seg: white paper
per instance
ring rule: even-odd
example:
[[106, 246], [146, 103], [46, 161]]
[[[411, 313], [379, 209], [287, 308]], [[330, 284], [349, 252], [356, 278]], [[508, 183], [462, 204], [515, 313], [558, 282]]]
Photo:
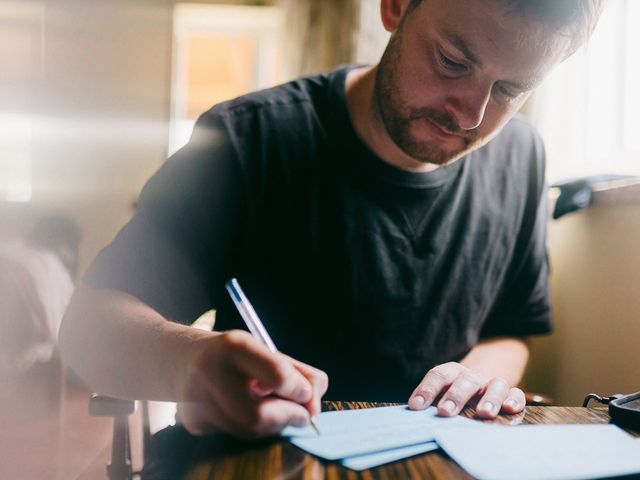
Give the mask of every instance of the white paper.
[[398, 406], [325, 412], [318, 415], [317, 422], [321, 434], [319, 435], [310, 427], [301, 428], [287, 427], [281, 434], [290, 437], [291, 443], [312, 454], [330, 460], [336, 460], [401, 447], [426, 443], [434, 440], [434, 426], [463, 425], [482, 426], [478, 423], [460, 416], [452, 417], [438, 417], [435, 406], [419, 411], [410, 410], [406, 405]]
[[542, 479], [551, 480], [589, 479], [640, 473], [640, 442], [614, 425], [543, 425], [505, 426], [487, 425], [481, 429], [453, 427], [436, 431], [436, 440], [440, 447], [467, 472], [481, 480], [538, 480]]
[[420, 454], [436, 450], [439, 448], [436, 442], [426, 442], [426, 443], [377, 452], [358, 456], [349, 457], [340, 461], [343, 466], [358, 471], [379, 466], [385, 464]]

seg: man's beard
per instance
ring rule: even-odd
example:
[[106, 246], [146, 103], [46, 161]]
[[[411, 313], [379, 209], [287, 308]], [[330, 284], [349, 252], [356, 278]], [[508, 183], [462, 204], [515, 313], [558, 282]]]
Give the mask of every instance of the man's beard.
[[[415, 108], [408, 105], [398, 94], [398, 76], [402, 74], [400, 70], [401, 47], [404, 22], [403, 21], [391, 39], [382, 57], [376, 73], [374, 93], [380, 114], [386, 129], [391, 139], [404, 153], [421, 162], [442, 165], [450, 163], [478, 146], [482, 141], [473, 130], [463, 130], [449, 114], [441, 112], [429, 107]], [[417, 122], [423, 123], [427, 119], [447, 132], [458, 135], [459, 146], [446, 148], [435, 141], [431, 142], [417, 139], [411, 132], [412, 126]], [[417, 128], [426, 128], [418, 124]]]

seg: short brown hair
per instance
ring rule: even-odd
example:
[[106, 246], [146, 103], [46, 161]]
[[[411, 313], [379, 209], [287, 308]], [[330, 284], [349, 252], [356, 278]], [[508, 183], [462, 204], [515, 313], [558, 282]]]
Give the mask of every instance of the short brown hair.
[[[549, 24], [559, 31], [566, 31], [567, 35], [572, 37], [571, 42], [571, 51], [574, 51], [588, 39], [595, 27], [606, 0], [497, 0], [504, 4], [508, 14], [517, 15], [527, 15]], [[415, 9], [423, 0], [411, 0], [406, 12], [408, 13]]]
[[596, 25], [603, 7], [606, 0], [502, 0], [506, 5], [510, 14], [531, 16], [550, 25], [560, 31], [565, 31], [567, 35], [571, 37], [571, 51], [574, 51], [588, 39]]

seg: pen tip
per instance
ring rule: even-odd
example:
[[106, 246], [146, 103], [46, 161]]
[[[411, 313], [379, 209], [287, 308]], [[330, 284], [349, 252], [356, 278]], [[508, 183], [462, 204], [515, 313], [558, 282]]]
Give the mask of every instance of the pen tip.
[[317, 424], [315, 417], [311, 416], [313, 417], [310, 417], [310, 423], [313, 428], [318, 435], [320, 435], [320, 431]]

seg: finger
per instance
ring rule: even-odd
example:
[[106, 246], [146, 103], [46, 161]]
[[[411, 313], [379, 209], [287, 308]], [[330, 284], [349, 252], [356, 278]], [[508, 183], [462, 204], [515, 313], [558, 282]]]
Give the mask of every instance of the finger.
[[268, 396], [272, 393], [272, 389], [264, 388], [259, 384], [257, 379], [251, 378], [249, 381], [249, 390], [256, 398], [260, 398]]
[[423, 409], [431, 405], [444, 389], [448, 387], [462, 371], [462, 366], [455, 363], [447, 363], [435, 367], [428, 372], [417, 388], [413, 391], [408, 402], [409, 408], [416, 410]]
[[499, 377], [495, 377], [487, 385], [484, 394], [477, 404], [476, 413], [480, 418], [495, 418], [498, 414], [503, 404], [508, 397], [510, 390], [510, 386], [507, 381]]
[[520, 389], [515, 387], [510, 389], [506, 399], [502, 404], [502, 408], [506, 413], [513, 414], [519, 413], [525, 409], [526, 403], [526, 398], [524, 392]]
[[259, 386], [263, 392], [270, 391], [283, 398], [292, 400], [298, 403], [306, 403], [312, 398], [312, 387], [310, 383], [293, 365], [287, 357], [279, 353], [273, 353], [265, 346], [258, 342], [247, 332], [235, 331], [228, 334], [226, 341], [229, 345], [229, 357], [233, 365], [249, 378], [255, 378]]
[[[259, 398], [240, 381], [229, 376], [226, 382], [221, 382], [220, 387], [212, 386], [212, 393], [216, 400], [212, 404], [216, 406], [216, 410], [209, 413], [214, 421], [226, 431], [242, 438], [256, 438], [274, 434], [280, 431], [285, 425], [305, 426], [308, 422], [310, 415], [308, 410], [298, 403], [273, 396]], [[209, 412], [204, 410], [203, 415]]]
[[288, 425], [299, 427], [303, 427], [309, 424], [310, 414], [306, 408], [296, 403], [272, 396], [261, 400], [258, 407], [258, 421], [250, 427], [259, 437], [273, 435], [279, 433], [282, 429]]
[[438, 414], [442, 416], [450, 416], [457, 415], [472, 398], [483, 389], [485, 383], [478, 374], [468, 369], [457, 377], [444, 394], [438, 404]]
[[304, 363], [290, 357], [288, 357], [295, 367], [299, 371], [308, 379], [312, 386], [313, 392], [312, 399], [305, 405], [308, 409], [311, 415], [317, 415], [321, 410], [321, 398], [326, 393], [328, 386], [328, 375], [323, 371]]
[[273, 388], [275, 394], [285, 399], [289, 399], [301, 404], [305, 404], [311, 401], [313, 397], [313, 386], [309, 379], [298, 370], [286, 356], [278, 353], [277, 356], [277, 362], [275, 366], [273, 384], [264, 386]]
[[237, 435], [241, 432], [239, 426], [226, 415], [221, 407], [214, 402], [213, 398], [205, 402], [201, 401], [197, 402], [178, 402], [176, 418], [177, 422], [185, 427], [188, 432], [194, 435], [202, 435], [223, 432]]
[[[273, 434], [279, 431], [288, 424], [303, 426], [308, 423], [310, 416], [310, 411], [298, 403], [270, 395], [265, 397], [263, 388], [256, 379], [248, 379], [233, 369], [227, 369], [218, 376], [218, 382], [212, 382], [208, 384], [212, 396], [216, 398], [228, 421], [232, 422], [234, 426], [233, 433], [244, 438], [254, 438]], [[291, 361], [285, 355], [277, 354], [279, 361], [286, 363], [296, 374], [304, 378], [302, 374], [296, 370]], [[277, 390], [273, 388], [273, 393], [277, 395]]]

